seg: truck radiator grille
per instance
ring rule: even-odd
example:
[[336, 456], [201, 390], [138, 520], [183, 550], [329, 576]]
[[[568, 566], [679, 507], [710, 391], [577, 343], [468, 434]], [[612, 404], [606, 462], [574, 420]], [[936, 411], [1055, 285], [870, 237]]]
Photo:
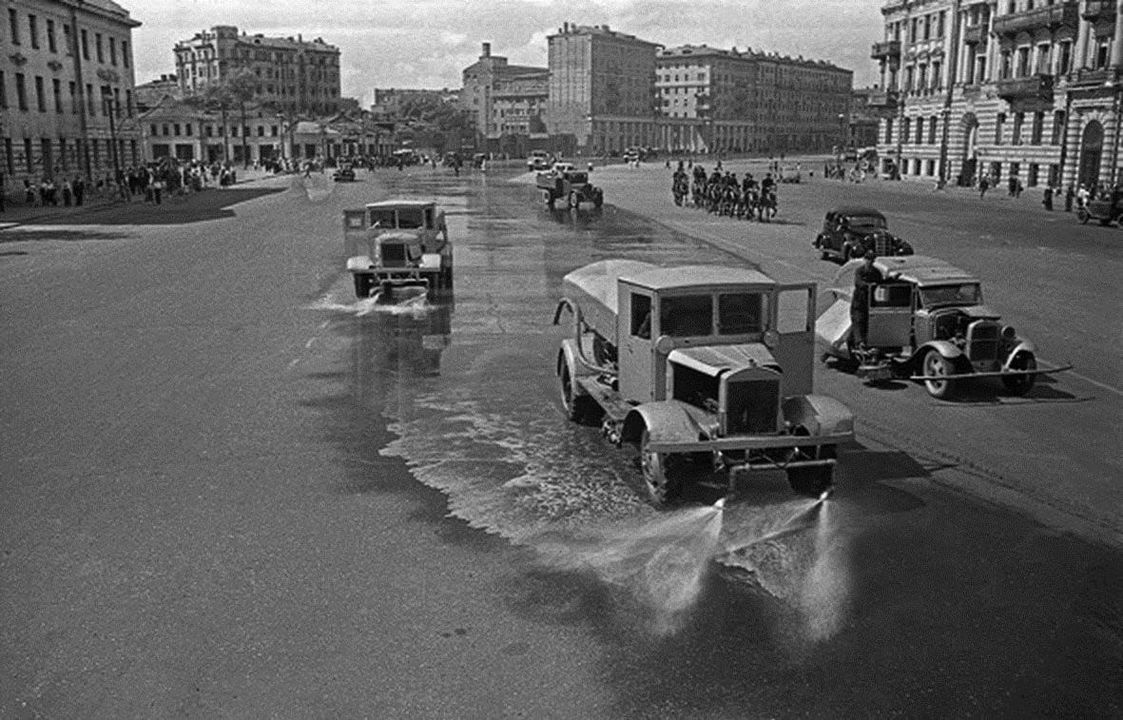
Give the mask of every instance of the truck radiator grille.
[[405, 244], [383, 244], [381, 247], [381, 257], [383, 266], [388, 267], [403, 267], [407, 265], [407, 253]]
[[892, 255], [892, 244], [889, 238], [881, 235], [880, 235], [875, 238], [874, 247], [877, 256], [882, 257]]
[[726, 434], [773, 433], [777, 430], [776, 426], [780, 399], [779, 382], [775, 380], [754, 380], [748, 381], [730, 382], [727, 392]]
[[997, 361], [1000, 339], [1000, 329], [997, 323], [985, 320], [979, 320], [970, 324], [967, 331], [968, 357], [972, 362], [983, 361]]

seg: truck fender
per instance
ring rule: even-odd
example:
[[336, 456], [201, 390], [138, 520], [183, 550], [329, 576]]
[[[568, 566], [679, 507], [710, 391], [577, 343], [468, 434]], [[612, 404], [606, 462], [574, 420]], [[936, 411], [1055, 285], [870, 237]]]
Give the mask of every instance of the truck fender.
[[638, 406], [630, 411], [625, 418], [621, 434], [621, 442], [639, 443], [644, 429], [646, 428], [652, 440], [662, 442], [696, 442], [704, 434], [679, 402], [657, 401]]
[[936, 349], [944, 357], [950, 360], [957, 364], [964, 355], [961, 349], [953, 343], [945, 340], [935, 340], [928, 342], [917, 348], [911, 357], [910, 361], [917, 364], [921, 362], [923, 358], [927, 353], [929, 349]]
[[351, 272], [361, 272], [369, 270], [375, 266], [373, 261], [368, 255], [359, 255], [347, 259], [346, 264], [346, 269]]
[[1017, 344], [1007, 356], [1003, 364], [1003, 370], [1010, 370], [1012, 362], [1020, 355], [1027, 354], [1036, 359], [1036, 348], [1033, 342], [1026, 340], [1020, 340]]
[[782, 404], [782, 413], [786, 424], [793, 428], [803, 427], [811, 436], [844, 433], [852, 433], [854, 429], [853, 415], [847, 406], [831, 397], [819, 395], [803, 395], [785, 398]]

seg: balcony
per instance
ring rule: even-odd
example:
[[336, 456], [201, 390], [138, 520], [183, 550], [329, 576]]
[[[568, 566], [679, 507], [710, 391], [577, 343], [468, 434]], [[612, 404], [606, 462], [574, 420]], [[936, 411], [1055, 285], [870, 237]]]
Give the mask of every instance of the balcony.
[[901, 53], [901, 41], [893, 40], [874, 43], [871, 50], [871, 59], [882, 59], [899, 60]]
[[894, 90], [876, 90], [869, 93], [867, 101], [867, 106], [872, 109], [894, 109], [897, 107], [899, 96], [898, 92]]
[[1087, 0], [1086, 5], [1081, 15], [1084, 20], [1093, 22], [1101, 20], [1113, 20], [1117, 12], [1117, 0]]
[[968, 26], [963, 29], [963, 40], [966, 45], [985, 45], [988, 37], [987, 27], [985, 23], [980, 23]]
[[1014, 36], [1022, 32], [1032, 32], [1039, 29], [1046, 28], [1052, 30], [1062, 27], [1068, 27], [1077, 30], [1079, 18], [1079, 4], [1070, 0], [1067, 4], [1047, 6], [994, 17], [994, 31], [996, 35]]
[[996, 92], [999, 97], [1009, 102], [1019, 101], [1036, 100], [1052, 102], [1054, 77], [1045, 73], [1022, 78], [1004, 79], [997, 82]]

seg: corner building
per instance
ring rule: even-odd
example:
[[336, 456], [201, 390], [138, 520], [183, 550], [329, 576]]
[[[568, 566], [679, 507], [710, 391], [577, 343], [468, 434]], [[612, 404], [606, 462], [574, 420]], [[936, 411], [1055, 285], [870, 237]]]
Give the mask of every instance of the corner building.
[[981, 177], [1003, 184], [1016, 176], [1025, 187], [1111, 184], [1120, 181], [1121, 99], [1120, 69], [1123, 64], [1123, 44], [1116, 0], [895, 0], [884, 4], [885, 38], [872, 46], [871, 57], [879, 62], [882, 89], [871, 96], [871, 105], [881, 110], [878, 147], [882, 171], [907, 178], [942, 179], [962, 185], [975, 185]]
[[574, 152], [588, 155], [617, 154], [631, 146], [656, 146], [659, 140], [655, 86], [657, 45], [610, 29], [608, 25], [580, 26], [566, 22], [557, 33], [548, 37], [549, 87], [547, 105], [547, 131], [563, 145], [573, 146], [557, 148], [567, 154]]
[[341, 111], [340, 49], [319, 39], [304, 41], [302, 37], [267, 37], [261, 34], [249, 35], [233, 26], [220, 25], [200, 32], [191, 38], [175, 44], [176, 73], [183, 93], [192, 94], [211, 82], [219, 82], [241, 72], [251, 73], [256, 78], [255, 99], [283, 112], [313, 115], [328, 115]]
[[10, 0], [4, 3], [3, 51], [0, 61], [0, 136], [4, 145], [0, 174], [4, 175], [3, 192], [22, 192], [24, 179], [35, 185], [45, 178], [59, 180], [81, 174], [89, 180], [100, 180], [141, 159], [139, 126], [136, 121], [131, 31], [140, 25], [124, 8], [108, 0]]

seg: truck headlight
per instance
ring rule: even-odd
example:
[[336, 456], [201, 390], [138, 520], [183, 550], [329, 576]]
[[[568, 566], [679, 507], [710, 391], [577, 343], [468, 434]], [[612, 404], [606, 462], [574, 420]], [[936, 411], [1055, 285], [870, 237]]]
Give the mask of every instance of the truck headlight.
[[1003, 339], [1009, 342], [1013, 342], [1016, 338], [1016, 331], [1014, 327], [1010, 325], [1007, 325], [1002, 328], [1001, 334]]
[[780, 337], [779, 333], [773, 329], [768, 329], [763, 334], [762, 340], [765, 346], [770, 349], [774, 349], [779, 346]]

